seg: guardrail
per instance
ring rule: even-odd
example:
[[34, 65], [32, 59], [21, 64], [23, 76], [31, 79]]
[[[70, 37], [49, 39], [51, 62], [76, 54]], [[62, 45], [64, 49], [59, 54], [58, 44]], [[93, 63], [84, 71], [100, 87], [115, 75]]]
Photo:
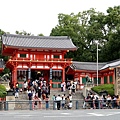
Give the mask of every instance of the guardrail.
[[[57, 110], [57, 107], [58, 101], [50, 101], [52, 100], [48, 101], [36, 101], [36, 102], [31, 100], [28, 100], [24, 101], [0, 101], [0, 110]], [[83, 101], [84, 100], [72, 100], [72, 108], [70, 108], [74, 110], [77, 109], [82, 109]], [[61, 101], [60, 108], [61, 109], [70, 109], [68, 108], [67, 107], [66, 105], [66, 108], [64, 107], [62, 107], [62, 103]]]
[[[6, 110], [4, 111], [13, 110], [55, 110], [59, 109], [57, 108], [58, 106], [56, 105], [60, 103], [57, 101], [32, 101], [26, 100], [28, 101], [0, 101], [0, 110]], [[72, 108], [69, 108], [66, 103], [63, 107], [62, 101], [60, 104], [60, 109], [64, 109], [66, 110], [70, 109], [74, 110], [85, 109], [92, 109], [90, 108], [95, 109], [112, 109], [116, 108], [120, 109], [120, 105], [115, 104], [118, 102], [113, 100], [112, 101], [108, 101], [104, 102], [101, 100], [93, 101], [95, 100], [91, 101], [90, 100], [88, 101], [83, 101], [82, 99], [80, 100], [72, 100]]]

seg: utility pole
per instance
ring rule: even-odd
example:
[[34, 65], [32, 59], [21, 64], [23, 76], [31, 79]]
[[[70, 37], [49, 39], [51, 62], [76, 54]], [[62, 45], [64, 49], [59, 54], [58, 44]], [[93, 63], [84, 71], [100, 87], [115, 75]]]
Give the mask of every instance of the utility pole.
[[98, 85], [98, 41], [97, 43], [97, 87]]

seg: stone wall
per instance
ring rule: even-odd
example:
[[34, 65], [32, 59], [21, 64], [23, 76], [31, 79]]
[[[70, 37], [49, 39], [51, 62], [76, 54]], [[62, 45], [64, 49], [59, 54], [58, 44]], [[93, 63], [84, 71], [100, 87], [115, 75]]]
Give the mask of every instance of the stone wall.
[[91, 88], [93, 87], [93, 84], [87, 84], [87, 86], [86, 84], [82, 90], [83, 94], [83, 97], [84, 95], [85, 99], [88, 94], [90, 90], [91, 92]]
[[6, 102], [8, 102], [8, 110], [14, 110], [15, 106], [15, 96], [6, 96]]
[[115, 92], [115, 95], [120, 95], [120, 67], [116, 67], [116, 75], [114, 76], [116, 76], [114, 88]]

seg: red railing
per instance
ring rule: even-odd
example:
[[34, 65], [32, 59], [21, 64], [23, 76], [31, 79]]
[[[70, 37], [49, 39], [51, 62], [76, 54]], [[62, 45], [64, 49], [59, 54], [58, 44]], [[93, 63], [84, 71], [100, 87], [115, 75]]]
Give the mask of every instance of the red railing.
[[22, 58], [15, 58], [13, 59], [9, 59], [9, 61], [14, 61], [18, 62], [16, 61], [21, 62], [22, 60], [22, 62], [26, 61], [24, 62], [30, 62], [28, 61], [33, 62], [71, 62], [73, 60], [68, 58], [62, 59], [55, 58], [51, 59], [46, 59], [48, 58], [42, 59], [36, 59]]

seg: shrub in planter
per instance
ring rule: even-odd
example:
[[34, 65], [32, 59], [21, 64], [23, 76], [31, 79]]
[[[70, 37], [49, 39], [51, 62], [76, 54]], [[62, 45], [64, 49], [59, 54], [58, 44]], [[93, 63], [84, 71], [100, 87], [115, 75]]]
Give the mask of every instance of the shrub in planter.
[[105, 84], [97, 86], [96, 86], [91, 89], [96, 92], [96, 93], [100, 95], [102, 91], [103, 92], [107, 92], [108, 95], [109, 93], [112, 97], [114, 94], [114, 85], [112, 84]]
[[0, 84], [0, 98], [5, 98], [7, 94], [6, 89], [4, 85]]

